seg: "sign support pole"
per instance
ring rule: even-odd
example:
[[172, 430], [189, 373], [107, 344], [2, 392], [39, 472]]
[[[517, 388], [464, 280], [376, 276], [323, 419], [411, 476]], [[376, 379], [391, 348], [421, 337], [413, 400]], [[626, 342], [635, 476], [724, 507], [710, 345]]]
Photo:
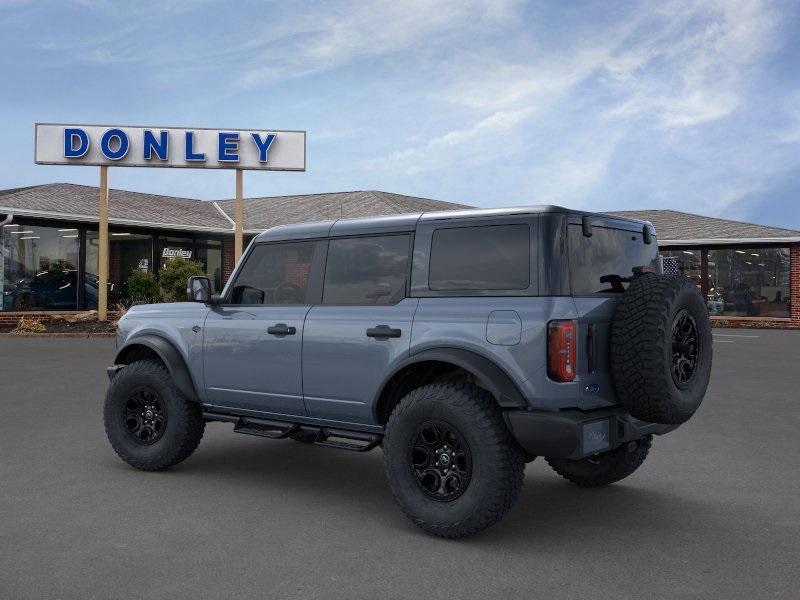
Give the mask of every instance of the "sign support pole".
[[243, 195], [243, 169], [236, 169], [236, 186], [235, 209], [235, 263], [238, 263], [243, 253], [243, 226], [244, 218]]
[[108, 166], [100, 166], [99, 207], [99, 241], [98, 264], [98, 321], [107, 321], [108, 286], [109, 260], [109, 240], [108, 217], [109, 201], [108, 178]]

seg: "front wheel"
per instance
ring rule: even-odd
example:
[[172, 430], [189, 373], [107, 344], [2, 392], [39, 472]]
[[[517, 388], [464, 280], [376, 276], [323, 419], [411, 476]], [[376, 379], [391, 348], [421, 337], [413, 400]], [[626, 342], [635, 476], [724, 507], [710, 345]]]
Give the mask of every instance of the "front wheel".
[[509, 510], [518, 496], [524, 478], [524, 454], [507, 430], [500, 411], [489, 393], [463, 379], [435, 383], [417, 388], [404, 397], [393, 411], [386, 428], [383, 447], [385, 472], [392, 494], [408, 518], [425, 531], [444, 538], [459, 538], [474, 534], [498, 522]]
[[116, 453], [126, 462], [137, 469], [151, 471], [166, 469], [186, 459], [197, 447], [204, 432], [205, 425], [199, 405], [188, 400], [182, 395], [173, 382], [169, 373], [162, 363], [156, 360], [141, 360], [130, 364], [116, 374], [110, 384], [104, 406], [104, 423], [107, 436]]
[[647, 456], [652, 442], [652, 436], [648, 435], [635, 441], [629, 442], [614, 450], [577, 460], [546, 458], [547, 463], [552, 467], [554, 471], [572, 483], [584, 487], [598, 487], [608, 485], [626, 478], [639, 468]]

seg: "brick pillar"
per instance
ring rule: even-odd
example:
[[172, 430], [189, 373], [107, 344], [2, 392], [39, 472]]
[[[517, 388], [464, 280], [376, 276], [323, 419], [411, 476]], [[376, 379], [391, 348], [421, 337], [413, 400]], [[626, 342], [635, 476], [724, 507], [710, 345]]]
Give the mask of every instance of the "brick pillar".
[[793, 323], [800, 324], [800, 244], [793, 244], [790, 249], [790, 292], [791, 318]]
[[235, 266], [235, 262], [234, 237], [227, 237], [223, 239], [222, 250], [222, 282], [223, 286], [226, 284]]

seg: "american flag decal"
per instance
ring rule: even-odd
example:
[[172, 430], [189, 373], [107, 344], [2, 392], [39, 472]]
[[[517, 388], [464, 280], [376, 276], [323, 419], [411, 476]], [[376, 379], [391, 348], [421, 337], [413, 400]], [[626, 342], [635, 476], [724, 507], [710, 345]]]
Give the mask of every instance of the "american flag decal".
[[681, 271], [678, 257], [666, 256], [662, 256], [663, 264], [663, 275], [671, 277], [677, 277], [681, 275]]

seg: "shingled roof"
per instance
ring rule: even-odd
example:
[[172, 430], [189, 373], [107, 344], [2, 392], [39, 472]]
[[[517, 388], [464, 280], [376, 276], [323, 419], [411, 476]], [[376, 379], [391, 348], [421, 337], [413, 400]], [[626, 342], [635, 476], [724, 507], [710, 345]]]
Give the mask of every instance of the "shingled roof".
[[[277, 225], [328, 219], [414, 213], [469, 208], [464, 205], [379, 191], [354, 191], [322, 194], [245, 198], [245, 232], [256, 233]], [[223, 200], [216, 202], [111, 189], [109, 193], [109, 220], [111, 224], [172, 229], [224, 232], [232, 232], [235, 200]], [[5, 190], [0, 190], [0, 211], [25, 216], [92, 222], [98, 221], [98, 187], [58, 183]]]
[[800, 241], [800, 231], [748, 223], [670, 210], [640, 210], [638, 211], [619, 211], [607, 213], [616, 215], [650, 221], [656, 228], [659, 244], [685, 245], [696, 245], [702, 243], [731, 243]]
[[[245, 198], [245, 232], [256, 233], [278, 225], [321, 220], [411, 213], [472, 208], [466, 205], [379, 191], [353, 191], [319, 194]], [[109, 220], [112, 224], [169, 229], [229, 233], [233, 230], [234, 200], [226, 199], [215, 202], [111, 189], [110, 194]], [[638, 210], [607, 213], [650, 221], [656, 228], [660, 244], [676, 245], [796, 242], [800, 241], [800, 231], [740, 222], [670, 210]], [[98, 221], [98, 187], [61, 183], [49, 184], [0, 190], [0, 212], [9, 212], [22, 216], [89, 222]]]
[[[114, 224], [146, 226], [158, 228], [209, 231], [231, 231], [231, 224], [212, 203], [199, 200], [111, 189], [109, 193], [109, 222]], [[92, 222], [98, 222], [98, 197], [99, 191], [97, 187], [63, 183], [57, 183], [0, 191], [0, 211], [12, 212], [17, 215]]]
[[[471, 208], [465, 205], [378, 191], [354, 191], [345, 192], [305, 195], [252, 198], [245, 199], [245, 231], [261, 231], [277, 225], [342, 218], [351, 218], [382, 215], [402, 214]], [[234, 215], [234, 200], [223, 200], [216, 203], [232, 219]]]

